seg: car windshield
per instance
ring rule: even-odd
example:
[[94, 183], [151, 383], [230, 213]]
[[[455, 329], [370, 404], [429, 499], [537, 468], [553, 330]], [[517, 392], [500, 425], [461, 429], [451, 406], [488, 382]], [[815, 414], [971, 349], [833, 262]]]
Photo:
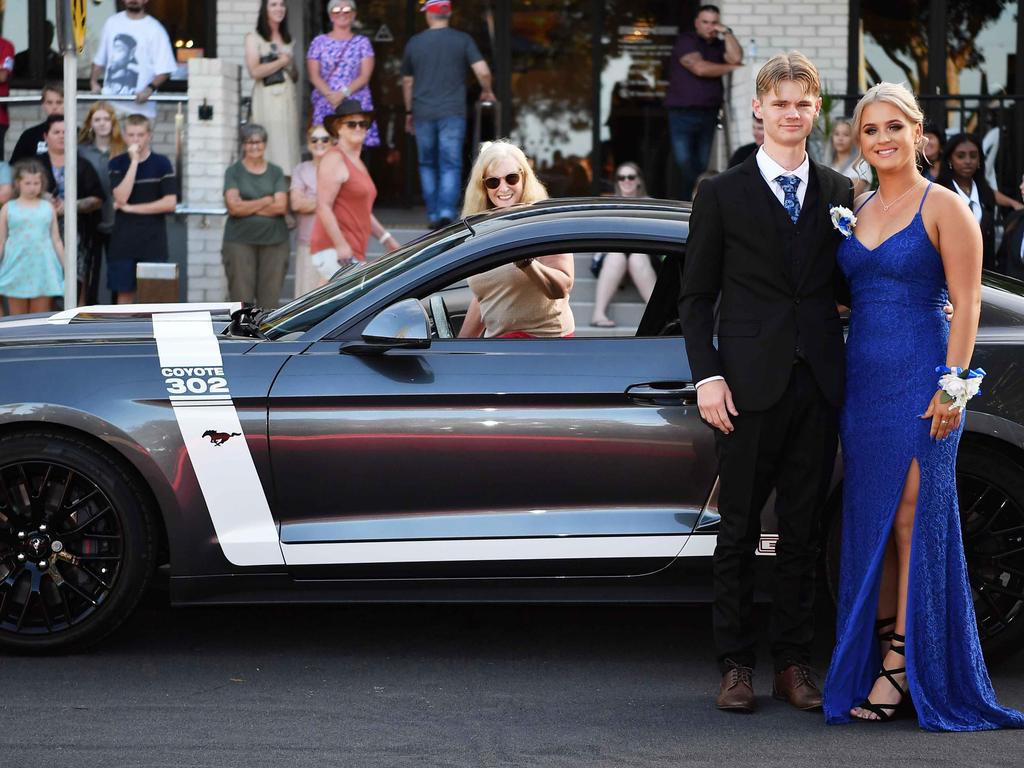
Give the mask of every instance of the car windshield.
[[376, 260], [360, 262], [340, 271], [325, 285], [296, 299], [262, 318], [259, 329], [268, 339], [279, 339], [304, 333], [340, 309], [381, 284], [423, 263], [463, 241], [472, 231], [463, 224], [459, 223], [428, 234]]

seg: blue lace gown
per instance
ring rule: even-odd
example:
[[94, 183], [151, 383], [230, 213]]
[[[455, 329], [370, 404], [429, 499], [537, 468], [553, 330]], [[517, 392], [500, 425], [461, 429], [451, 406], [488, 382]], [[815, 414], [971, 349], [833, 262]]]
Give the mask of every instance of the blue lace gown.
[[846, 348], [846, 394], [840, 424], [844, 466], [841, 572], [836, 645], [824, 689], [824, 710], [828, 724], [850, 722], [849, 710], [868, 697], [881, 663], [875, 629], [882, 559], [912, 459], [916, 458], [920, 469], [920, 486], [911, 551], [906, 624], [906, 661], [909, 689], [922, 728], [933, 731], [967, 731], [1024, 726], [1024, 715], [997, 704], [981, 651], [961, 536], [955, 477], [955, 461], [962, 428], [941, 442], [929, 437], [930, 421], [919, 418], [936, 390], [936, 366], [945, 364], [949, 328], [942, 309], [948, 296], [941, 257], [929, 239], [920, 214], [930, 185], [914, 218], [909, 225], [870, 251], [853, 236], [841, 244], [837, 258], [851, 289], [853, 311]]

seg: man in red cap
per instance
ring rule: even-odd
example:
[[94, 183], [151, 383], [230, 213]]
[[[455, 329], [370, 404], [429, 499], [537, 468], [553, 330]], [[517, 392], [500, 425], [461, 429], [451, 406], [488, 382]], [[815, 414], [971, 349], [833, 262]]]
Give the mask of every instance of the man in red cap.
[[466, 124], [465, 68], [470, 67], [481, 85], [480, 101], [495, 101], [489, 67], [469, 34], [450, 28], [451, 0], [427, 0], [424, 6], [428, 28], [412, 37], [405, 47], [401, 69], [406, 116], [406, 131], [416, 135], [421, 186], [426, 205], [429, 224], [433, 228], [449, 223], [457, 217], [461, 185], [461, 163]]

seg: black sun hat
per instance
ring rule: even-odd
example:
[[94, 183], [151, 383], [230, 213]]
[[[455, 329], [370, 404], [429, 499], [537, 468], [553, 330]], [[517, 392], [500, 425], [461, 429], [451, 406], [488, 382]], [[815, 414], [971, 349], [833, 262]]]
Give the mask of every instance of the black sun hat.
[[358, 99], [350, 98], [346, 98], [337, 106], [332, 114], [328, 115], [324, 118], [324, 126], [332, 135], [336, 135], [335, 123], [343, 118], [355, 115], [372, 115], [373, 110], [364, 108]]

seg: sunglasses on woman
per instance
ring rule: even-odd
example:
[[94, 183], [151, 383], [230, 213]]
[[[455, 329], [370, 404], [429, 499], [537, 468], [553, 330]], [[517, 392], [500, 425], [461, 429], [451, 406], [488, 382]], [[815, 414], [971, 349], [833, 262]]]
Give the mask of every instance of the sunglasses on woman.
[[617, 176], [618, 181], [622, 182], [623, 181], [634, 181], [638, 178], [636, 174], [622, 174]]
[[370, 127], [371, 121], [367, 120], [354, 120], [350, 121], [344, 121], [343, 124], [346, 127], [350, 129], [361, 129], [365, 130]]
[[[484, 179], [484, 185], [491, 190], [495, 190], [499, 188], [501, 184], [502, 178], [498, 177], [488, 177]], [[522, 176], [518, 173], [511, 173], [504, 176], [504, 181], [510, 186], [516, 186], [520, 181]]]
[[328, 144], [331, 140], [331, 136], [312, 136], [310, 139], [310, 143], [317, 144]]

